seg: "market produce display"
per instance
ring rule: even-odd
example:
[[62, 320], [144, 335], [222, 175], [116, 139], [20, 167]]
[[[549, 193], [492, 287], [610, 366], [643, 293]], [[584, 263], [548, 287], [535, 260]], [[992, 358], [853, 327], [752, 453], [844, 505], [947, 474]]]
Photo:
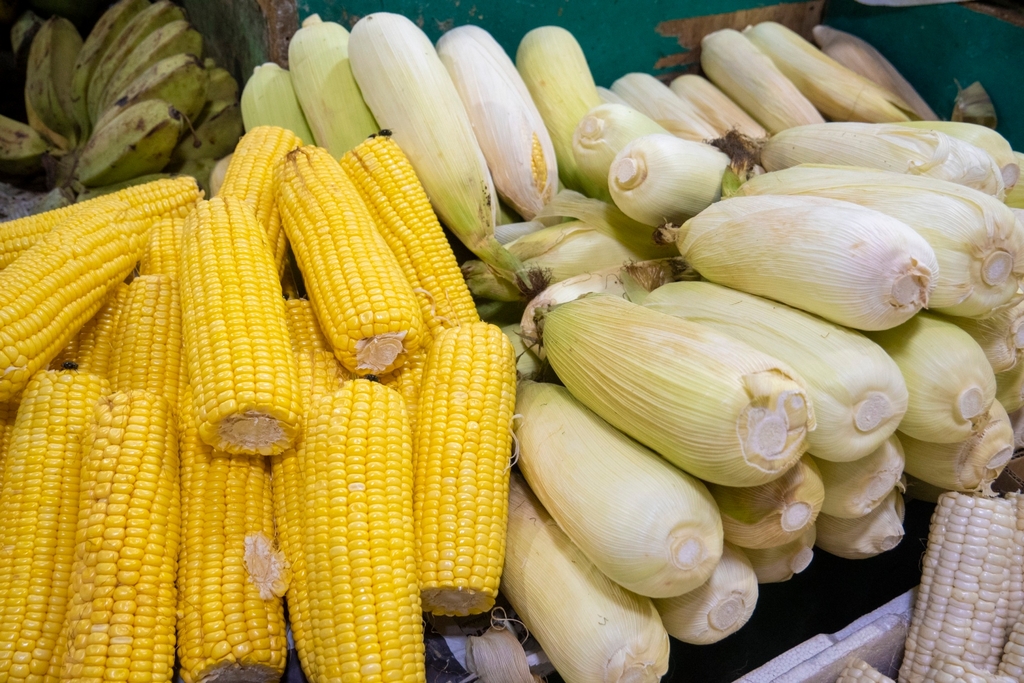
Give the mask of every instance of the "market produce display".
[[[0, 680], [23, 681], [279, 681], [291, 648], [310, 683], [428, 680], [423, 615], [466, 617], [510, 605], [566, 683], [657, 682], [669, 668], [670, 636], [695, 645], [715, 643], [742, 629], [756, 609], [759, 584], [787, 581], [812, 563], [816, 549], [847, 559], [875, 557], [902, 542], [907, 477], [938, 500], [900, 681], [1001, 681], [1024, 672], [1024, 498], [991, 490], [1015, 450], [1009, 413], [1024, 405], [1024, 232], [1019, 185], [1021, 156], [995, 131], [969, 122], [940, 122], [889, 62], [857, 38], [818, 26], [815, 45], [775, 22], [712, 33], [702, 40], [702, 76], [684, 74], [667, 85], [649, 74], [629, 73], [598, 89], [574, 35], [551, 25], [528, 32], [513, 57], [479, 26], [454, 27], [434, 45], [412, 19], [380, 11], [345, 27], [312, 15], [290, 41], [289, 68], [260, 64], [241, 92], [227, 72], [204, 60], [202, 38], [170, 0], [120, 0], [105, 13], [84, 42], [67, 19], [41, 21], [27, 53], [29, 124], [0, 120], [0, 172], [30, 174], [45, 166], [57, 187], [101, 187], [78, 203], [0, 224], [0, 549]], [[473, 645], [476, 675], [528, 669], [520, 642], [496, 625]], [[866, 661], [851, 659], [838, 681], [886, 681]]]

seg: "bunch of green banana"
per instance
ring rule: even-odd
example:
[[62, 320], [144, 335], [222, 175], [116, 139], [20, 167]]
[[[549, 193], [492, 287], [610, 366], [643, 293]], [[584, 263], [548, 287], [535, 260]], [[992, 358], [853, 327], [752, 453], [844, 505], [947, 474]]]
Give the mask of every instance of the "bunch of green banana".
[[[0, 117], [0, 174], [36, 173], [43, 164], [51, 185], [95, 192], [100, 188], [163, 172], [186, 173], [207, 179], [216, 161], [232, 151], [242, 132], [237, 83], [228, 72], [203, 57], [203, 39], [189, 24], [182, 8], [167, 0], [121, 0], [106, 10], [84, 42], [71, 22], [56, 16], [41, 24], [30, 44], [26, 77], [26, 101], [29, 126]], [[48, 154], [56, 163], [42, 163]]]

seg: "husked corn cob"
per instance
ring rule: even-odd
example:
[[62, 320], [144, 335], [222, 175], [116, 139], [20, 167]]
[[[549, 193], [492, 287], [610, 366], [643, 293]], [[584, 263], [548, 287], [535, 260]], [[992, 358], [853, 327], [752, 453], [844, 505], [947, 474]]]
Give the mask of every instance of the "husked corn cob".
[[222, 184], [216, 195], [222, 197], [230, 196], [249, 201], [254, 208], [258, 222], [264, 229], [279, 277], [283, 268], [287, 242], [274, 196], [274, 171], [287, 153], [301, 146], [304, 142], [288, 129], [271, 126], [259, 126], [249, 131], [242, 137], [234, 151]]
[[311, 619], [315, 630], [305, 644], [321, 681], [401, 681], [406, 683], [425, 682], [424, 648], [419, 594], [416, 581], [415, 536], [412, 520], [413, 502], [412, 437], [400, 395], [376, 382], [360, 379], [346, 382], [340, 391], [324, 396], [312, 406], [308, 415], [305, 460], [302, 470], [307, 516], [304, 539]]
[[109, 199], [102, 207], [82, 218], [68, 221], [42, 238], [9, 267], [0, 272], [0, 401], [8, 400], [24, 388], [36, 371], [43, 369], [102, 306], [107, 296], [135, 267], [152, 220], [128, 218], [131, 207], [125, 200]]
[[401, 368], [381, 377], [380, 380], [384, 385], [397, 391], [404, 399], [407, 413], [413, 433], [414, 450], [416, 446], [418, 410], [423, 375], [427, 359], [428, 349], [421, 348], [411, 356]]
[[841, 673], [836, 683], [895, 683], [892, 679], [880, 673], [864, 660], [853, 658], [847, 664]]
[[349, 371], [360, 374], [383, 374], [398, 367], [421, 346], [425, 332], [419, 304], [396, 259], [375, 227], [370, 211], [341, 167], [324, 149], [304, 147], [288, 155], [278, 168], [277, 195], [283, 222], [321, 325], [339, 360]]
[[906, 643], [906, 652], [899, 679], [908, 683], [933, 682], [930, 669], [936, 656], [951, 655], [991, 672], [996, 671], [1007, 626], [1011, 560], [1015, 523], [1015, 508], [1008, 500], [977, 497], [950, 492], [940, 495], [932, 518], [927, 550], [923, 560], [923, 574]]
[[18, 400], [0, 403], [0, 490], [2, 490], [3, 475], [5, 467], [9, 442], [20, 403]]
[[1010, 493], [1005, 496], [1015, 508], [1016, 522], [1010, 568], [1010, 583], [1008, 601], [1008, 613], [1011, 626], [997, 673], [1014, 677], [1018, 680], [1024, 678], [1024, 495], [1017, 493]]
[[182, 341], [181, 324], [181, 310], [178, 282], [167, 275], [144, 275], [136, 278], [128, 287], [128, 293], [118, 320], [114, 337], [117, 341], [116, 357], [110, 375], [112, 390], [120, 392], [143, 390], [164, 398], [176, 413], [182, 375], [181, 368]]
[[434, 613], [461, 616], [490, 610], [498, 589], [505, 548], [509, 467], [512, 446], [511, 421], [515, 406], [516, 384], [515, 357], [511, 344], [498, 327], [481, 321], [442, 331], [429, 349], [421, 387], [416, 458], [415, 517], [421, 590], [424, 608]]
[[992, 673], [952, 655], [946, 654], [939, 654], [932, 661], [926, 679], [930, 683], [1013, 683], [1016, 679]]
[[182, 516], [182, 537], [178, 576], [178, 618], [177, 647], [184, 683], [202, 683], [217, 680], [271, 683], [280, 680], [285, 666], [287, 646], [282, 597], [287, 589], [288, 573], [286, 563], [274, 546], [274, 526], [269, 459], [230, 454], [214, 450], [199, 437], [190, 386], [186, 386], [179, 403], [179, 430]]
[[404, 275], [420, 302], [422, 317], [431, 335], [436, 335], [439, 328], [445, 324], [449, 327], [479, 321], [475, 305], [447, 239], [409, 160], [390, 135], [380, 134], [371, 137], [346, 154], [340, 163], [359, 191], [361, 197], [376, 219], [377, 229], [398, 261]]
[[0, 530], [0, 574], [4, 618], [0, 622], [0, 679], [7, 681], [43, 681], [56, 654], [55, 649], [65, 620], [79, 512], [80, 473], [86, 425], [98, 400], [110, 390], [107, 381], [96, 376], [72, 371], [44, 371], [36, 374], [25, 389], [18, 416], [11, 431], [0, 502], [6, 518]]
[[77, 365], [80, 372], [95, 374], [110, 380], [110, 364], [112, 360], [114, 340], [118, 318], [126, 300], [129, 286], [122, 282], [118, 284], [101, 309], [82, 328], [77, 334], [50, 364], [50, 369], [61, 369], [66, 361]]
[[182, 233], [186, 216], [172, 215], [159, 219], [154, 225], [150, 234], [149, 239], [140, 259], [139, 269], [140, 275], [152, 275], [163, 274], [178, 279], [180, 271]]
[[50, 670], [51, 676], [78, 683], [98, 683], [115, 680], [159, 682], [172, 681], [175, 660], [176, 582], [181, 526], [177, 433], [173, 407], [163, 398], [145, 391], [117, 392], [98, 401], [90, 423], [91, 430], [82, 464], [81, 494], [65, 631], [66, 652], [58, 651]]
[[215, 448], [231, 453], [270, 455], [282, 452], [293, 442], [299, 429], [301, 406], [298, 397], [297, 370], [290, 348], [281, 288], [262, 232], [248, 203], [232, 197], [219, 197], [200, 203], [186, 221], [182, 253], [181, 296], [184, 343], [201, 439]]

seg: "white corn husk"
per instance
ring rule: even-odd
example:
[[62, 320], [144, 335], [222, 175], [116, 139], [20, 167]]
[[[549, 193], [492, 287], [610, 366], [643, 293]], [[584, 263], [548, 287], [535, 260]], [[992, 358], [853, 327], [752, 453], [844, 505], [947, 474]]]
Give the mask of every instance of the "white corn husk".
[[626, 144], [616, 155], [609, 169], [607, 182], [612, 199], [623, 212], [638, 222], [653, 226], [669, 223], [678, 224], [696, 215], [721, 197], [722, 179], [730, 162], [729, 157], [710, 145], [661, 134], [641, 136]]
[[[1010, 207], [1014, 209], [1020, 210], [1024, 209], [1024, 182], [1019, 182], [1008, 190], [1004, 202]], [[1019, 168], [1024, 168], [1024, 154], [1015, 151], [1014, 156]]]
[[258, 126], [268, 125], [281, 127], [291, 131], [302, 140], [304, 144], [314, 144], [314, 139], [295, 93], [290, 72], [271, 62], [254, 67], [252, 75], [246, 83], [240, 99], [240, 104], [244, 127], [247, 132]]
[[392, 130], [394, 139], [409, 158], [440, 219], [475, 254], [509, 279], [522, 265], [494, 239], [497, 200], [491, 176], [455, 86], [426, 35], [406, 17], [388, 13], [374, 13], [362, 18], [353, 28], [349, 44], [351, 67], [366, 102], [381, 126]]
[[657, 455], [615, 429], [579, 402], [564, 387], [527, 381], [518, 387], [516, 410], [518, 414], [519, 467], [533, 491], [564, 532], [608, 578], [639, 595], [666, 598], [693, 591], [707, 581], [722, 556], [723, 525], [714, 501], [703, 483], [670, 465]]
[[821, 113], [835, 121], [858, 121], [877, 123], [907, 121], [916, 116], [911, 107], [898, 96], [835, 61], [792, 30], [776, 22], [767, 21], [748, 28], [743, 33], [756, 47], [769, 56], [780, 70], [814, 105]]
[[688, 103], [722, 135], [734, 130], [752, 139], [761, 139], [767, 137], [767, 131], [749, 115], [718, 88], [704, 77], [692, 74], [685, 74], [674, 79], [670, 85], [671, 91]]
[[823, 514], [819, 515], [816, 525], [816, 546], [836, 556], [848, 559], [864, 559], [875, 556], [894, 548], [903, 540], [904, 500], [898, 489], [893, 489], [887, 497], [870, 513], [861, 517], [852, 519], [833, 517]]
[[1006, 206], [993, 197], [960, 185], [932, 178], [850, 167], [799, 166], [757, 176], [740, 186], [738, 194], [743, 196], [766, 195], [816, 196], [849, 202], [887, 214], [907, 224], [925, 239], [934, 251], [939, 268], [935, 287], [929, 299], [928, 308], [951, 315], [975, 317], [988, 316], [994, 308], [1012, 301], [1024, 276], [1024, 228]]
[[991, 487], [1013, 455], [1014, 447], [1013, 429], [1005, 409], [997, 400], [991, 406], [984, 422], [977, 432], [965, 441], [948, 444], [939, 444], [920, 441], [906, 435], [899, 436], [905, 452], [907, 473], [924, 482], [944, 489], [972, 493], [991, 494]]
[[815, 522], [824, 498], [824, 489], [820, 475], [812, 459], [806, 455], [782, 476], [768, 483], [749, 487], [729, 487], [710, 484], [709, 489], [719, 509], [726, 541], [742, 548], [762, 549], [786, 544], [798, 539]]
[[459, 93], [491, 172], [497, 191], [523, 218], [530, 220], [557, 192], [558, 176], [555, 150], [542, 118], [514, 64], [490, 33], [477, 26], [465, 25], [446, 32], [437, 43], [438, 55], [450, 74]]
[[628, 103], [621, 97], [608, 88], [598, 86], [596, 89], [599, 97], [604, 104], [618, 104], [629, 107]]
[[632, 107], [645, 114], [675, 136], [688, 140], [700, 142], [713, 140], [720, 137], [720, 133], [710, 122], [706, 120], [692, 104], [676, 95], [663, 83], [649, 74], [643, 73], [630, 73], [621, 77], [612, 84], [611, 91], [627, 102]]
[[543, 364], [541, 360], [524, 342], [521, 327], [517, 324], [502, 326], [502, 331], [511, 342], [517, 359], [517, 380], [533, 380], [540, 376]]
[[998, 374], [1013, 369], [1024, 355], [1024, 301], [1014, 305], [1002, 307], [987, 318], [975, 319], [950, 316], [946, 319], [968, 333], [982, 348], [994, 372]]
[[349, 61], [349, 33], [341, 24], [321, 21], [319, 15], [312, 15], [303, 22], [302, 26], [290, 40], [288, 57], [294, 89], [312, 133], [312, 138], [307, 138], [295, 131], [304, 140], [327, 149], [335, 158], [339, 158], [378, 130], [377, 122], [364, 101]]
[[576, 167], [572, 149], [572, 138], [579, 121], [594, 107], [601, 103], [586, 59], [578, 43], [571, 33], [560, 27], [544, 26], [532, 30], [523, 37], [516, 55], [516, 66], [549, 132], [556, 153], [559, 176], [567, 188], [591, 194], [596, 189]]
[[901, 442], [894, 433], [873, 452], [857, 460], [838, 462], [815, 458], [824, 488], [824, 499], [821, 509], [822, 513], [841, 518], [854, 518], [866, 515], [878, 506], [899, 482], [904, 472], [905, 458]]
[[687, 643], [701, 645], [719, 642], [744, 626], [752, 615], [758, 598], [757, 578], [750, 562], [739, 548], [726, 543], [721, 559], [710, 578], [701, 586], [691, 592], [672, 598], [654, 600], [655, 605], [670, 636]]
[[921, 120], [935, 121], [939, 118], [913, 87], [881, 53], [866, 41], [854, 35], [823, 25], [818, 25], [812, 31], [815, 41], [825, 54], [845, 67], [864, 77], [897, 96], [909, 105]]
[[519, 238], [545, 228], [544, 224], [537, 221], [526, 221], [524, 222], [508, 223], [495, 226], [495, 239], [504, 246]]
[[717, 202], [682, 226], [676, 238], [680, 253], [703, 277], [718, 284], [779, 301], [849, 327], [864, 330], [886, 329], [903, 323], [928, 304], [938, 267], [934, 251], [920, 235], [902, 222], [887, 215], [846, 202], [814, 197], [757, 196], [736, 197]]
[[1001, 169], [987, 152], [943, 133], [896, 124], [874, 124], [850, 122], [837, 122], [790, 128], [769, 139], [761, 151], [761, 163], [767, 171], [775, 171], [802, 164], [825, 164], [869, 168], [931, 177], [967, 186], [994, 196], [1002, 201], [1005, 191]]
[[1011, 369], [995, 375], [997, 388], [996, 395], [997, 399], [1008, 413], [1014, 412], [1024, 406], [1024, 363], [1019, 363]]
[[587, 176], [594, 185], [603, 189], [598, 198], [611, 202], [611, 196], [608, 192], [608, 172], [617, 153], [631, 141], [642, 136], [656, 133], [669, 134], [664, 128], [642, 113], [626, 105], [612, 104], [602, 104], [590, 110], [580, 122], [573, 135], [573, 155], [579, 171]]
[[637, 683], [657, 683], [668, 669], [669, 639], [651, 599], [628, 592], [603, 575], [558, 527], [517, 473], [513, 473], [509, 485], [509, 509], [502, 591], [566, 683], [593, 683], [598, 680]]
[[706, 35], [701, 42], [701, 68], [712, 82], [773, 135], [793, 127], [825, 122], [814, 106], [778, 68], [768, 56], [762, 52], [741, 33], [732, 29], [724, 29]]
[[907, 389], [898, 367], [880, 347], [859, 333], [827, 322], [813, 315], [773, 302], [707, 282], [680, 282], [661, 286], [644, 299], [644, 306], [714, 328], [792, 366], [808, 384], [809, 396], [815, 412], [816, 429], [808, 434], [809, 451], [816, 457], [836, 461], [857, 460], [875, 451], [896, 429], [907, 408]]
[[812, 526], [801, 538], [784, 545], [765, 549], [747, 549], [743, 551], [745, 555], [751, 563], [759, 584], [777, 583], [787, 581], [807, 568], [813, 559], [814, 555], [813, 549], [816, 537], [816, 528]]
[[995, 161], [1001, 170], [1005, 187], [1008, 191], [1016, 185], [1020, 176], [1020, 162], [1008, 141], [1000, 134], [991, 128], [974, 123], [951, 121], [914, 121], [900, 124], [921, 129], [937, 131], [977, 147], [987, 152]]
[[755, 486], [779, 477], [797, 461], [806, 447], [806, 434], [815, 424], [804, 383], [788, 366], [710, 328], [656, 312], [612, 296], [590, 296], [557, 307], [544, 318], [544, 341], [547, 357], [558, 376], [574, 396], [614, 426], [661, 454], [667, 460], [703, 480], [728, 486]]
[[969, 335], [956, 326], [934, 315], [921, 313], [899, 327], [885, 331], [870, 333], [869, 337], [883, 348], [898, 365], [906, 383], [909, 395], [908, 408], [899, 426], [900, 432], [920, 440], [935, 443], [955, 443], [966, 440], [987, 422], [987, 415], [996, 394], [995, 378], [983, 351]]

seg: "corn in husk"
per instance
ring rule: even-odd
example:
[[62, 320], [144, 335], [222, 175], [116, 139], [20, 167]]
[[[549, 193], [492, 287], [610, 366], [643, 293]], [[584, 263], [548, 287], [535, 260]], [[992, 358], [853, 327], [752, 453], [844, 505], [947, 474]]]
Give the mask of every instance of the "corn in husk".
[[313, 142], [313, 136], [296, 96], [290, 72], [282, 68], [273, 62], [267, 62], [254, 68], [252, 75], [246, 83], [242, 93], [240, 103], [244, 127], [247, 132], [258, 126], [274, 126], [290, 130], [304, 142]]
[[852, 658], [845, 666], [835, 683], [896, 683], [892, 679], [880, 673], [868, 663], [861, 659], [857, 658]]
[[922, 237], [901, 221], [876, 211], [837, 200], [812, 197], [756, 196], [731, 198], [716, 203], [683, 225], [676, 238], [680, 253], [704, 278], [725, 286], [779, 301], [821, 316], [835, 323], [863, 330], [887, 329], [901, 324], [927, 305], [938, 269], [934, 251]]
[[836, 62], [792, 30], [769, 20], [748, 28], [743, 33], [756, 47], [769, 56], [782, 73], [806, 96], [821, 113], [835, 121], [858, 121], [877, 123], [907, 121], [916, 116], [911, 107], [898, 96]]
[[[674, 597], [698, 588], [707, 581], [722, 555], [722, 521], [705, 484], [676, 469], [650, 451], [613, 428], [571, 396], [565, 388], [550, 384], [527, 382], [519, 386], [516, 409], [522, 416], [517, 432], [520, 446], [519, 467], [533, 491], [569, 537], [606, 576], [630, 591], [651, 597]], [[615, 498], [616, 505], [609, 508], [607, 501]]]
[[450, 74], [464, 105], [493, 178], [497, 193], [525, 219], [530, 220], [557, 193], [558, 175], [555, 149], [542, 118], [514, 64], [490, 33], [476, 26], [465, 25], [446, 32], [437, 43], [438, 55]]
[[671, 245], [655, 243], [652, 237], [651, 226], [632, 219], [613, 204], [586, 197], [578, 193], [566, 190], [559, 193], [535, 218], [549, 226], [555, 226], [566, 220], [578, 220], [594, 227], [617, 240], [636, 252], [647, 254], [647, 258], [666, 258], [676, 256], [678, 251]]
[[816, 528], [812, 526], [800, 539], [784, 545], [765, 549], [746, 549], [742, 551], [751, 563], [759, 584], [777, 583], [787, 581], [795, 575], [805, 570], [813, 560], [814, 554], [813, 548], [816, 540]]
[[681, 282], [665, 285], [652, 292], [643, 302], [646, 307], [711, 327], [791, 365], [806, 380], [815, 415], [816, 429], [808, 434], [809, 451], [817, 457], [837, 461], [857, 460], [871, 453], [895, 431], [907, 408], [907, 389], [898, 367], [879, 346], [859, 334], [795, 309], [707, 282]]
[[966, 332], [977, 342], [984, 352], [995, 373], [1003, 373], [1015, 367], [1024, 355], [1024, 301], [1018, 304], [1002, 307], [987, 318], [975, 319], [956, 317], [945, 318]]
[[621, 97], [608, 88], [598, 86], [596, 89], [601, 102], [605, 104], [617, 104], [629, 107], [629, 104]]
[[904, 536], [903, 522], [905, 513], [903, 497], [898, 489], [893, 489], [887, 497], [871, 512], [864, 516], [856, 518], [838, 518], [823, 514], [819, 515], [816, 525], [816, 546], [831, 554], [848, 559], [864, 559], [875, 556], [893, 549], [901, 542]]
[[538, 379], [543, 371], [543, 362], [530, 347], [524, 343], [521, 327], [517, 324], [502, 326], [502, 331], [511, 342], [516, 356], [517, 380], [521, 381]]
[[767, 171], [775, 171], [802, 164], [826, 164], [863, 167], [930, 177], [961, 184], [994, 196], [1002, 201], [1005, 191], [1001, 169], [987, 152], [943, 133], [896, 124], [877, 124], [843, 122], [803, 126], [783, 131], [769, 140], [761, 151], [761, 163]]
[[982, 350], [970, 336], [954, 325], [934, 315], [922, 313], [897, 328], [867, 335], [890, 355], [899, 367], [907, 386], [909, 398], [907, 411], [899, 426], [899, 431], [919, 440], [936, 443], [954, 443], [966, 440], [986, 423], [988, 411], [995, 397], [995, 380], [990, 366]]
[[869, 43], [854, 35], [823, 25], [818, 25], [812, 31], [814, 39], [823, 53], [848, 69], [866, 78], [906, 102], [920, 119], [934, 122], [939, 118], [913, 87], [885, 57]]
[[629, 681], [633, 683], [657, 683], [668, 669], [669, 639], [651, 599], [630, 593], [604, 576], [559, 528], [517, 473], [510, 478], [508, 525], [502, 591], [566, 683], [593, 683], [597, 681]]
[[573, 155], [579, 172], [587, 176], [590, 181], [602, 190], [597, 198], [611, 202], [611, 196], [608, 191], [608, 179], [609, 169], [617, 153], [630, 142], [645, 135], [660, 133], [669, 134], [664, 128], [644, 114], [626, 105], [612, 104], [602, 104], [592, 108], [579, 123], [573, 135]]
[[692, 74], [685, 74], [674, 79], [670, 85], [671, 91], [688, 103], [700, 116], [711, 124], [721, 136], [730, 131], [736, 131], [752, 139], [761, 139], [767, 137], [767, 131], [740, 107], [706, 78]]
[[[1006, 193], [1005, 202], [1009, 207], [1016, 209], [1024, 209], [1024, 182], [1018, 182]], [[1024, 154], [1015, 151], [1014, 156], [1019, 168], [1024, 168]]]
[[1017, 222], [1011, 210], [991, 196], [957, 184], [930, 178], [848, 167], [800, 166], [754, 177], [739, 188], [739, 195], [782, 195], [815, 196], [851, 202], [889, 215], [907, 224], [925, 239], [934, 251], [939, 269], [928, 307], [950, 315], [976, 317], [987, 316], [993, 309], [1012, 300], [1024, 275], [1024, 227]]
[[996, 374], [996, 398], [1009, 414], [1024, 407], [1024, 363], [1018, 363], [1012, 369]]
[[633, 108], [645, 114], [675, 136], [688, 140], [700, 142], [714, 140], [723, 134], [707, 121], [690, 102], [681, 98], [671, 91], [666, 85], [649, 74], [643, 73], [628, 73], [612, 83], [612, 91], [626, 101]]
[[592, 195], [599, 189], [577, 167], [573, 156], [572, 138], [579, 121], [594, 107], [601, 103], [591, 72], [581, 48], [571, 33], [560, 27], [544, 26], [532, 30], [523, 37], [516, 55], [516, 66], [549, 132], [556, 153], [559, 176], [565, 187]]
[[669, 634], [683, 642], [700, 645], [718, 642], [742, 628], [752, 616], [758, 597], [757, 578], [750, 562], [739, 548], [726, 544], [721, 559], [710, 578], [700, 587], [681, 596], [665, 599], [656, 599], [654, 603]]
[[581, 298], [553, 309], [544, 319], [544, 343], [548, 361], [573, 395], [608, 422], [654, 450], [679, 467], [703, 480], [727, 486], [755, 486], [779, 477], [797, 461], [806, 447], [806, 435], [815, 423], [804, 384], [790, 368], [744, 344], [700, 325], [659, 313], [608, 295]]
[[1020, 163], [1010, 144], [1001, 134], [989, 127], [972, 123], [952, 121], [915, 121], [901, 124], [919, 129], [933, 130], [975, 146], [989, 154], [1000, 168], [1005, 186], [1008, 191], [1015, 186], [1020, 176]]
[[780, 70], [767, 55], [762, 52], [741, 33], [732, 29], [724, 29], [706, 35], [701, 42], [701, 68], [712, 82], [773, 135], [792, 127], [825, 122], [814, 106]]
[[820, 512], [839, 518], [855, 518], [867, 515], [879, 505], [899, 483], [904, 471], [905, 459], [903, 447], [896, 435], [892, 435], [873, 452], [859, 459], [846, 462], [836, 462], [814, 458], [824, 487], [824, 499]]
[[624, 146], [615, 157], [609, 169], [608, 186], [612, 199], [623, 212], [638, 222], [653, 226], [669, 223], [678, 224], [699, 213], [721, 197], [722, 180], [730, 158], [712, 146], [663, 134], [653, 134], [637, 138]]

